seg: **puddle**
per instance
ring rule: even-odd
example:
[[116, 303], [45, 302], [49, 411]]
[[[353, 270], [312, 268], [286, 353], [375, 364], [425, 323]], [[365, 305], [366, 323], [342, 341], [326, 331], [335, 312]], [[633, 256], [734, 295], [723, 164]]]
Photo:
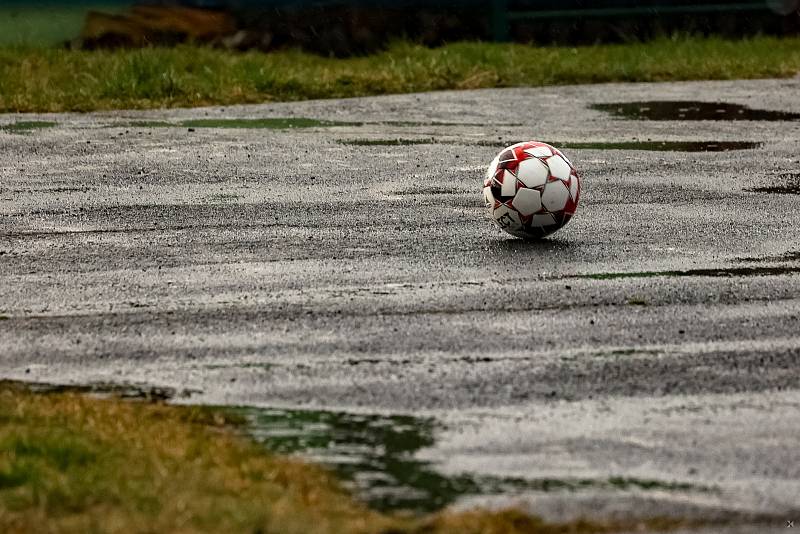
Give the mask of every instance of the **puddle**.
[[241, 195], [229, 193], [216, 193], [206, 197], [206, 201], [213, 203], [227, 203], [234, 202], [243, 198], [245, 198]]
[[800, 194], [800, 184], [794, 184], [796, 185], [775, 186], [771, 186], [745, 189], [745, 191], [752, 192], [758, 192], [780, 194], [793, 194], [797, 195]]
[[442, 476], [433, 471], [428, 463], [414, 459], [414, 453], [423, 448], [433, 445], [435, 424], [432, 420], [407, 416], [385, 416], [349, 414], [323, 411], [238, 408], [235, 412], [244, 416], [248, 423], [248, 432], [271, 451], [288, 454], [299, 453], [306, 458], [330, 467], [345, 480], [360, 498], [376, 509], [385, 510], [405, 509], [420, 512], [434, 511], [454, 501], [457, 496], [475, 491], [475, 486]]
[[[229, 420], [244, 425], [245, 432], [271, 452], [296, 455], [331, 468], [360, 499], [376, 510], [427, 513], [437, 511], [466, 495], [512, 495], [524, 492], [571, 492], [589, 489], [718, 493], [720, 488], [683, 482], [632, 478], [616, 476], [604, 479], [550, 478], [524, 478], [463, 475], [447, 476], [436, 471], [432, 463], [414, 457], [419, 450], [435, 445], [435, 432], [441, 429], [433, 419], [399, 415], [365, 415], [326, 411], [217, 407], [231, 416]], [[96, 383], [85, 385], [60, 385], [2, 380], [0, 384], [9, 384], [40, 393], [70, 392], [130, 399], [162, 402], [190, 396], [194, 391], [137, 384]]]
[[338, 143], [345, 145], [368, 146], [401, 146], [412, 145], [435, 144], [446, 144], [429, 137], [428, 139], [360, 139], [342, 140]]
[[[218, 128], [282, 129], [295, 129], [319, 127], [349, 126], [353, 127], [369, 125], [414, 126], [486, 126], [482, 124], [460, 123], [432, 122], [387, 121], [370, 123], [358, 121], [337, 121], [298, 117], [286, 117], [282, 118], [232, 119], [193, 119], [174, 122], [156, 120], [148, 121], [135, 121], [127, 123], [126, 126], [147, 128], [156, 127]], [[374, 142], [370, 140], [354, 140], [343, 144], [405, 144], [397, 140], [382, 140]], [[413, 144], [421, 144], [409, 141]]]
[[57, 126], [57, 122], [43, 121], [19, 121], [14, 123], [5, 125], [0, 125], [0, 130], [13, 133], [25, 134], [33, 132], [35, 130], [49, 128]]
[[778, 255], [758, 257], [749, 257], [737, 258], [736, 261], [745, 262], [770, 263], [791, 262], [800, 262], [800, 250], [796, 251], [791, 251]]
[[234, 412], [245, 419], [249, 433], [269, 450], [285, 454], [295, 454], [333, 469], [358, 497], [375, 509], [383, 511], [405, 510], [420, 513], [433, 512], [456, 501], [460, 496], [512, 494], [528, 491], [548, 492], [555, 491], [576, 491], [588, 488], [598, 488], [622, 490], [642, 490], [708, 492], [717, 489], [685, 483], [618, 477], [603, 479], [561, 479], [551, 478], [529, 479], [463, 475], [449, 476], [438, 473], [431, 463], [414, 458], [416, 451], [434, 444], [437, 425], [432, 419], [401, 416], [364, 415], [321, 411], [238, 408]]
[[693, 276], [712, 277], [757, 276], [770, 276], [787, 274], [800, 273], [800, 266], [777, 266], [775, 267], [745, 267], [735, 268], [701, 269], [666, 271], [630, 272], [603, 273], [576, 275], [571, 277], [578, 278], [604, 280], [628, 278], [673, 277], [689, 277]]
[[739, 120], [762, 121], [785, 121], [800, 120], [800, 113], [794, 113], [781, 111], [753, 109], [745, 105], [728, 103], [691, 101], [647, 101], [641, 102], [598, 104], [590, 105], [591, 109], [607, 112], [617, 117], [633, 119], [660, 121], [667, 120], [721, 120], [726, 121]]
[[424, 186], [410, 189], [398, 190], [393, 192], [394, 195], [402, 196], [411, 195], [453, 195], [468, 194], [471, 192], [454, 187]]
[[362, 126], [362, 122], [341, 122], [298, 117], [300, 118], [272, 118], [250, 119], [194, 119], [177, 122], [157, 121], [137, 121], [128, 123], [128, 126], [137, 127], [174, 127], [205, 128], [272, 129], [294, 129], [318, 127], [351, 126]]
[[591, 354], [596, 357], [608, 357], [613, 358], [629, 356], [644, 356], [642, 355], [651, 356], [649, 355], [656, 356], [662, 353], [658, 350], [648, 349], [628, 348], [626, 349], [619, 349], [606, 351], [595, 352]]
[[736, 150], [756, 149], [764, 144], [759, 142], [737, 141], [724, 142], [718, 141], [633, 141], [631, 142], [615, 142], [557, 143], [553, 146], [563, 149], [588, 149], [621, 150], [664, 151], [681, 152], [722, 152]]
[[97, 382], [83, 385], [73, 384], [66, 385], [45, 383], [34, 383], [10, 381], [0, 381], [5, 383], [22, 384], [31, 391], [38, 393], [78, 393], [104, 397], [117, 397], [130, 400], [141, 400], [153, 402], [166, 401], [178, 398], [187, 398], [198, 391], [188, 390], [176, 390], [175, 388], [154, 386], [145, 384], [132, 384]]
[[268, 370], [276, 368], [278, 364], [268, 363], [247, 363], [235, 364], [209, 364], [203, 365], [199, 368], [212, 370], [231, 369], [245, 369]]
[[181, 126], [180, 124], [172, 123], [164, 121], [134, 121], [125, 124], [125, 126], [146, 128], [157, 127], [177, 127]]
[[785, 182], [781, 184], [749, 188], [743, 189], [748, 192], [757, 192], [783, 194], [800, 194], [800, 173], [784, 173], [778, 177]]

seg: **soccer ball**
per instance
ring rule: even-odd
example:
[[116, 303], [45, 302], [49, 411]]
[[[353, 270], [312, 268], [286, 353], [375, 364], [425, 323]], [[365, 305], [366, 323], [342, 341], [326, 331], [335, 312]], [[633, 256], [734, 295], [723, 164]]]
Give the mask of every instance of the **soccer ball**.
[[545, 143], [533, 141], [513, 145], [501, 151], [490, 164], [485, 177], [483, 191], [485, 203], [494, 222], [508, 234], [527, 239], [538, 239], [554, 232], [566, 224], [576, 212], [580, 195], [580, 180], [577, 172], [568, 158], [559, 150]]

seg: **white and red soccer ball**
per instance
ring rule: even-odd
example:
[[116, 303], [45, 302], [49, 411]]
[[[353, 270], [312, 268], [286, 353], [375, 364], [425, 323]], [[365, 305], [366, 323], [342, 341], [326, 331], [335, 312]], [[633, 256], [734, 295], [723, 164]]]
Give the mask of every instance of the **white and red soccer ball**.
[[559, 150], [545, 143], [533, 141], [513, 145], [501, 151], [490, 164], [484, 182], [483, 193], [485, 202], [493, 221], [506, 232], [517, 237], [529, 239], [538, 239], [554, 232], [566, 224], [576, 212], [580, 195], [580, 180], [577, 172], [567, 157]]

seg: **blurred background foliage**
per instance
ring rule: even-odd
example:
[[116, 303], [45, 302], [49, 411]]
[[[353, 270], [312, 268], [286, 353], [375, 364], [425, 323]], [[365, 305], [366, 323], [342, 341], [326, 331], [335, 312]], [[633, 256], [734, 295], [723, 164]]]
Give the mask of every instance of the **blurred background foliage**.
[[404, 39], [430, 46], [465, 40], [505, 40], [542, 45], [584, 45], [638, 41], [676, 34], [734, 37], [758, 35], [796, 35], [800, 30], [799, 0], [642, 0], [458, 0], [139, 0], [4, 0], [0, 6], [0, 45], [57, 46], [90, 49], [202, 43], [225, 48], [269, 50], [295, 48], [330, 56], [361, 55], [383, 49], [393, 40]]

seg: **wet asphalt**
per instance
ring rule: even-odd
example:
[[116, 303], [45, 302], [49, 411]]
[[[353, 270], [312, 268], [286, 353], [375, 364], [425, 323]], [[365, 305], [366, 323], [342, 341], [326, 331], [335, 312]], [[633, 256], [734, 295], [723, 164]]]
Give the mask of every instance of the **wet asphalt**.
[[[437, 421], [435, 440], [413, 454], [443, 474], [602, 482], [581, 487], [515, 488], [458, 500], [453, 506], [519, 506], [549, 518], [674, 515], [718, 522], [714, 532], [763, 532], [800, 518], [800, 207], [800, 120], [800, 78], [788, 80], [612, 85], [470, 91], [203, 109], [0, 117], [0, 377], [39, 382], [117, 384], [166, 387], [181, 402], [415, 415]], [[504, 145], [531, 138], [562, 146], [583, 176], [583, 195], [577, 214], [565, 228], [542, 242], [525, 243], [494, 229], [482, 207], [481, 182], [486, 165]], [[689, 120], [630, 119], [593, 104], [687, 101], [719, 102], [784, 113], [764, 120]], [[186, 127], [183, 120], [274, 118], [337, 120], [301, 128]], [[705, 152], [652, 150], [657, 142], [748, 143], [755, 148]], [[51, 121], [50, 127], [12, 127], [20, 121]], [[635, 142], [650, 143], [645, 151], [629, 148]]]

